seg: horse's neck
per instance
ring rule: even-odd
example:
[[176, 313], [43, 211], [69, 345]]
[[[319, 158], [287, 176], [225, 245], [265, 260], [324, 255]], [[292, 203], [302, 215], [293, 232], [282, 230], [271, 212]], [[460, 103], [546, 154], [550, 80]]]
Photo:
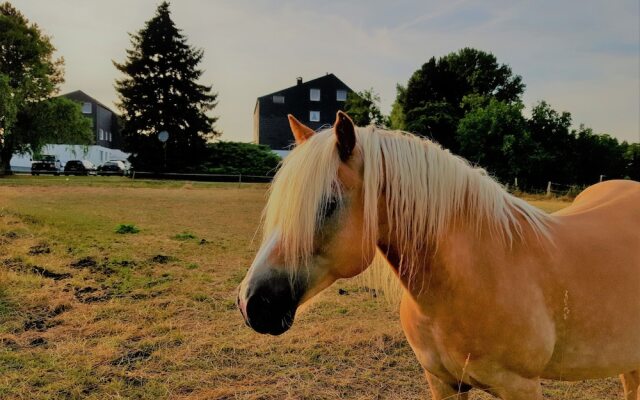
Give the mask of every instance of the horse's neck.
[[[407, 254], [403, 252], [401, 243], [390, 238], [398, 237], [392, 232], [385, 232], [387, 239], [378, 243], [381, 250], [386, 255], [389, 262], [395, 269], [406, 290], [415, 298], [422, 298], [422, 304], [437, 300], [442, 293], [450, 294], [460, 290], [468, 283], [472, 284], [480, 280], [487, 282], [492, 279], [491, 275], [501, 275], [499, 268], [524, 246], [529, 246], [532, 241], [537, 241], [534, 230], [523, 218], [519, 218], [522, 228], [521, 235], [514, 233], [511, 241], [500, 235], [489, 221], [466, 223], [459, 219], [448, 224], [447, 229], [437, 239], [437, 243], [427, 243], [422, 252], [418, 254]], [[413, 240], [425, 240], [425, 238], [413, 238]]]

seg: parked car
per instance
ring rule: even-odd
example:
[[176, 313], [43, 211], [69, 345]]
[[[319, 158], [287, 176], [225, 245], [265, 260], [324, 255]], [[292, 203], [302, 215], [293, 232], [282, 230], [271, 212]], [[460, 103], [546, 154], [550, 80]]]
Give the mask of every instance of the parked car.
[[70, 160], [65, 164], [64, 171], [64, 175], [95, 175], [97, 170], [94, 164], [87, 160]]
[[110, 160], [108, 161], [113, 161], [120, 162], [124, 165], [125, 169], [125, 175], [127, 176], [131, 175], [132, 171], [132, 164], [127, 160]]
[[108, 161], [98, 167], [97, 172], [98, 175], [114, 175], [125, 176], [126, 172], [126, 167], [122, 161]]
[[31, 164], [31, 174], [33, 175], [48, 174], [59, 175], [61, 171], [61, 164], [59, 159], [58, 161], [54, 155], [40, 155], [37, 160], [33, 160]]

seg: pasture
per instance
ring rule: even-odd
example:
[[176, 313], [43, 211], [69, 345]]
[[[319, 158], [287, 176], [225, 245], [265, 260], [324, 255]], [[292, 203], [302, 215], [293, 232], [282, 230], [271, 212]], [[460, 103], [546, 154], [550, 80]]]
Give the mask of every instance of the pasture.
[[[292, 330], [279, 337], [260, 336], [245, 326], [235, 304], [236, 290], [259, 244], [258, 224], [266, 193], [266, 185], [252, 185], [133, 181], [117, 178], [12, 177], [0, 181], [0, 398], [5, 399], [346, 399], [429, 399], [423, 374], [401, 331], [396, 310], [356, 280], [339, 281], [299, 312]], [[617, 379], [568, 383], [544, 382], [545, 399], [621, 399], [621, 386]], [[531, 202], [549, 212], [567, 206], [566, 201], [535, 199]], [[119, 224], [134, 224], [140, 231], [134, 234], [116, 234]], [[491, 399], [489, 395], [473, 392], [472, 399]]]

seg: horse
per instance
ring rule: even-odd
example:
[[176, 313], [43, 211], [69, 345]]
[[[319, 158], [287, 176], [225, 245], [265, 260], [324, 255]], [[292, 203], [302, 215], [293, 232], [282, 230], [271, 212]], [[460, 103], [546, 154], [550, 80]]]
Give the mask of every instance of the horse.
[[356, 127], [348, 115], [339, 111], [333, 127], [316, 133], [289, 115], [296, 146], [283, 162], [271, 186], [263, 217], [264, 241], [238, 290], [237, 303], [247, 325], [262, 334], [280, 335], [292, 326], [297, 308], [338, 279], [356, 276], [370, 265], [377, 251], [382, 253], [402, 287], [400, 318], [403, 331], [424, 372], [434, 399], [467, 399], [472, 387], [506, 400], [543, 400], [540, 379], [581, 380], [621, 375], [626, 400], [640, 400], [640, 183], [627, 180], [607, 181], [591, 186], [578, 195], [570, 207], [549, 215], [505, 191], [490, 175], [433, 142], [409, 134], [372, 127]]

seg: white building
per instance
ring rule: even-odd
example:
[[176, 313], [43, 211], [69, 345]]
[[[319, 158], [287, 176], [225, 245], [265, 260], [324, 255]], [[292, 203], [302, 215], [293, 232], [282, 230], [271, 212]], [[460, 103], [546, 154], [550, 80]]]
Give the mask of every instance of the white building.
[[[42, 149], [41, 154], [54, 155], [61, 163], [63, 167], [70, 160], [87, 160], [98, 166], [109, 160], [126, 160], [130, 154], [117, 149], [113, 149], [96, 145], [85, 146], [79, 145], [51, 144], [53, 145], [47, 145]], [[14, 154], [11, 160], [11, 167], [13, 172], [30, 172], [32, 156], [29, 154]]]
[[[77, 102], [81, 104], [83, 115], [90, 120], [94, 138], [93, 141], [94, 145], [54, 144], [47, 145], [41, 150], [41, 154], [55, 155], [63, 167], [68, 160], [88, 160], [98, 166], [109, 160], [126, 160], [129, 155], [118, 149], [122, 144], [122, 139], [119, 133], [117, 115], [105, 105], [82, 91], [78, 90], [61, 96]], [[14, 154], [11, 161], [11, 167], [14, 172], [30, 171], [32, 155], [28, 154], [23, 155]]]

